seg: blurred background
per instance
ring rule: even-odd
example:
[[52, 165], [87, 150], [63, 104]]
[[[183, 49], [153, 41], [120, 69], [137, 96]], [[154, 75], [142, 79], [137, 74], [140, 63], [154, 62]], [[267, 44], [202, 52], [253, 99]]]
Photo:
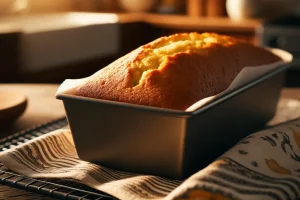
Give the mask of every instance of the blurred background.
[[61, 83], [64, 79], [80, 78], [90, 75], [116, 59], [143, 44], [162, 36], [174, 33], [191, 31], [204, 32], [210, 31], [239, 37], [259, 46], [274, 47], [286, 50], [293, 54], [295, 58], [293, 65], [287, 72], [286, 87], [300, 87], [300, 0], [0, 0], [0, 83]]

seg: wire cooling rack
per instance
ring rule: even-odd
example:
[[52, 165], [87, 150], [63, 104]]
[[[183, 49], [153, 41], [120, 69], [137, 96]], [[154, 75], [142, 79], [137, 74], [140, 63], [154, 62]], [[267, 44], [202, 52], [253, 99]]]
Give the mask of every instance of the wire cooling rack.
[[[55, 198], [69, 200], [117, 200], [117, 199], [109, 195], [89, 187], [80, 183], [68, 180], [58, 179], [36, 179], [14, 173], [9, 171], [5, 169], [1, 170], [4, 166], [0, 163], [0, 184], [2, 184], [17, 188], [36, 193]], [[0, 140], [0, 152], [6, 150], [24, 143], [32, 139], [50, 132], [64, 127], [68, 125], [67, 118], [62, 118], [57, 120], [35, 127], [31, 129], [24, 130]]]

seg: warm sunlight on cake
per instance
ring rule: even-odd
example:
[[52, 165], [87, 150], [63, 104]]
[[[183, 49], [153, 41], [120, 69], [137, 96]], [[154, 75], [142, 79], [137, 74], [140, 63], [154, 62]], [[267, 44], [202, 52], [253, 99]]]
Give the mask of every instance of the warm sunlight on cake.
[[155, 41], [150, 44], [144, 46], [144, 52], [140, 55], [135, 60], [131, 65], [131, 67], [134, 72], [132, 80], [132, 85], [135, 86], [139, 85], [142, 81], [144, 76], [148, 73], [154, 70], [160, 70], [164, 65], [168, 58], [172, 57], [178, 54], [194, 52], [201, 54], [205, 48], [209, 47], [213, 44], [217, 45], [226, 46], [230, 45], [233, 42], [226, 36], [222, 36], [214, 34], [206, 33], [201, 34], [195, 33], [188, 34], [180, 34], [170, 37], [165, 37], [159, 41]]

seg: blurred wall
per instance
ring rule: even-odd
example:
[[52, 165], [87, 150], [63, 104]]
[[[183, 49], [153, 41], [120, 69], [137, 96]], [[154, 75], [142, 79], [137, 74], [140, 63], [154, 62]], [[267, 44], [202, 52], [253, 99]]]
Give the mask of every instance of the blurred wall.
[[69, 11], [73, 9], [74, 9], [73, 0], [28, 0], [28, 12], [35, 12], [33, 13], [40, 12], [45, 12], [62, 11]]
[[28, 13], [46, 13], [53, 12], [76, 11], [99, 11], [114, 12], [120, 10], [116, 0], [0, 0], [0, 15], [5, 14], [11, 12], [13, 7], [19, 7], [27, 4], [27, 8], [21, 12]]

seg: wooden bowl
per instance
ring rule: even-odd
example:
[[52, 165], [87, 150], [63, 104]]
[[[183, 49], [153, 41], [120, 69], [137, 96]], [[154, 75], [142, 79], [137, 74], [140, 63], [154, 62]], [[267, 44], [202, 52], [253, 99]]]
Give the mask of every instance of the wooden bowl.
[[0, 123], [7, 123], [11, 122], [15, 120], [23, 114], [27, 106], [27, 99], [24, 95], [19, 93], [13, 92], [0, 91]]

